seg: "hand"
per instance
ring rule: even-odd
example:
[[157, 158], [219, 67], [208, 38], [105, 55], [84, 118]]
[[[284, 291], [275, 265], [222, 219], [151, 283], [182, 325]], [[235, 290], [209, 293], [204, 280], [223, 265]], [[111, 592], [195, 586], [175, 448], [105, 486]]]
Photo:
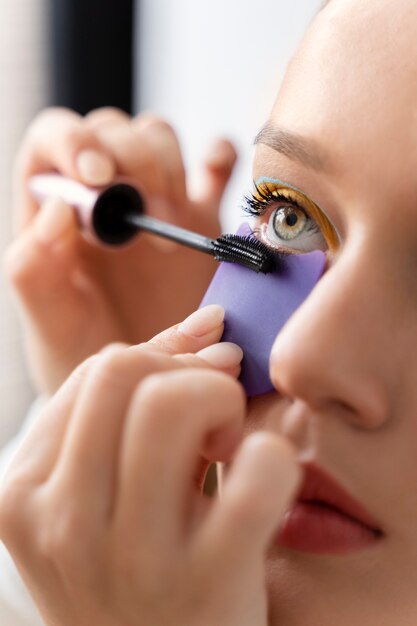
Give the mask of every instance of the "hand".
[[53, 170], [93, 186], [109, 184], [118, 176], [129, 177], [142, 191], [150, 214], [213, 237], [219, 234], [218, 211], [221, 198], [235, 161], [235, 151], [229, 142], [219, 140], [204, 166], [204, 181], [199, 198], [190, 199], [187, 194], [185, 171], [177, 138], [168, 124], [147, 113], [131, 119], [119, 110], [100, 109], [82, 118], [67, 109], [52, 109], [42, 113], [29, 128], [17, 159], [15, 205], [16, 238], [6, 256], [6, 271], [15, 290], [22, 314], [30, 366], [38, 392], [53, 393], [75, 366], [110, 342], [121, 341], [131, 344], [143, 342], [197, 308], [215, 268], [214, 260], [200, 253], [141, 234], [132, 246], [114, 251], [89, 245], [80, 234], [73, 211], [57, 198], [47, 201], [40, 211], [27, 189], [27, 180], [32, 174]]
[[[47, 405], [10, 468], [0, 492], [0, 532], [49, 626], [151, 626], [267, 626], [264, 551], [293, 495], [300, 477], [292, 450], [284, 441], [269, 433], [250, 435], [241, 443], [246, 400], [238, 381], [240, 355], [224, 360], [224, 343], [203, 349], [222, 334], [222, 324], [211, 322], [200, 312], [200, 331], [191, 319], [193, 336], [174, 327], [145, 346], [112, 348], [82, 364]], [[208, 461], [229, 461], [235, 456], [219, 498], [206, 499], [198, 486]], [[214, 366], [218, 348], [223, 359]]]

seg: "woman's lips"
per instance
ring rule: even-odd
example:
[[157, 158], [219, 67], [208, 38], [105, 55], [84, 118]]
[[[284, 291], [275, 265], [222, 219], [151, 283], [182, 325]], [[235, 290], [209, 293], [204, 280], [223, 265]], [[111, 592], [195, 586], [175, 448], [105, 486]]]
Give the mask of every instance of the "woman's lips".
[[306, 465], [304, 481], [300, 491], [292, 507], [286, 514], [277, 536], [276, 543], [281, 546], [300, 551], [319, 554], [342, 554], [365, 548], [380, 540], [383, 535], [378, 523], [362, 506], [329, 476], [315, 465]]

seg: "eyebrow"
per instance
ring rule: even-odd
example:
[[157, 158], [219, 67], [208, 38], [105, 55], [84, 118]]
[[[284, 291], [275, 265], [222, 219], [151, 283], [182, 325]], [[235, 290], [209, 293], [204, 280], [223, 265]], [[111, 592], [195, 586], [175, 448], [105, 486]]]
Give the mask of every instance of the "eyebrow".
[[323, 170], [325, 166], [325, 159], [318, 146], [313, 141], [295, 133], [275, 125], [268, 121], [261, 129], [256, 136], [254, 140], [255, 145], [261, 143], [266, 145], [289, 158], [300, 162], [307, 167], [317, 170]]

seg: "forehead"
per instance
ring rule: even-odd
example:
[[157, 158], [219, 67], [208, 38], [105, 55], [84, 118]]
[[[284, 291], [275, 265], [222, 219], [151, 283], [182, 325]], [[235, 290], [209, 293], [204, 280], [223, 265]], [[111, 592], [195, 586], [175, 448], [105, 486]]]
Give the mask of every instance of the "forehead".
[[373, 152], [381, 157], [381, 151], [389, 152], [389, 161], [404, 161], [404, 154], [414, 171], [417, 166], [417, 3], [412, 0], [332, 0], [329, 4], [320, 12], [306, 35], [298, 51], [291, 62], [271, 117], [282, 125], [329, 146], [335, 160], [373, 158]]

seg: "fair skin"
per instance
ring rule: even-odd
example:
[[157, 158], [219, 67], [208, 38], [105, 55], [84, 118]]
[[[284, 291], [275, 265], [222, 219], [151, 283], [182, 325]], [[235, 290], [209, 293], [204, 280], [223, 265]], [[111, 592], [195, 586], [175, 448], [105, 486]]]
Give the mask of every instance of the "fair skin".
[[227, 140], [218, 140], [209, 148], [206, 160], [202, 165], [202, 181], [198, 195], [190, 198], [178, 139], [169, 124], [148, 112], [131, 119], [119, 110], [106, 108], [92, 112], [84, 118], [67, 109], [52, 109], [41, 113], [29, 127], [18, 155], [15, 172], [15, 226], [17, 236], [7, 252], [5, 261], [6, 271], [15, 290], [25, 329], [28, 359], [35, 385], [39, 393], [52, 394], [80, 362], [110, 342], [120, 341], [132, 344], [147, 340], [156, 333], [183, 318], [198, 306], [215, 266], [211, 258], [142, 234], [133, 244], [117, 251], [89, 245], [80, 233], [73, 210], [57, 198], [52, 198], [40, 208], [27, 191], [28, 177], [39, 172], [56, 171], [92, 186], [108, 185], [118, 178], [128, 179], [141, 190], [149, 214], [215, 238], [219, 233], [218, 213], [220, 201], [236, 158], [233, 146]]
[[[415, 174], [417, 167], [416, 67], [415, 29], [417, 12], [414, 0], [333, 0], [317, 17], [291, 63], [269, 120], [271, 127], [279, 127], [308, 141], [309, 159], [296, 158], [291, 142], [273, 144], [264, 136], [255, 153], [254, 178], [278, 178], [302, 190], [324, 210], [340, 234], [342, 244], [329, 258], [326, 274], [277, 337], [270, 358], [270, 375], [277, 392], [244, 402], [232, 367], [206, 367], [203, 342], [177, 341], [178, 330], [159, 338], [157, 365], [153, 346], [120, 350], [89, 363], [56, 396], [33, 435], [52, 448], [47, 466], [28, 443], [24, 457], [16, 461], [5, 489], [1, 522], [3, 535], [50, 624], [91, 623], [130, 624], [211, 624], [265, 626], [393, 626], [414, 626], [416, 619], [415, 574], [417, 567], [417, 501], [415, 494], [417, 423], [415, 419], [415, 304], [414, 293], [417, 235]], [[377, 519], [383, 537], [370, 546], [347, 554], [316, 554], [275, 546], [265, 551], [299, 482], [298, 468], [312, 460], [326, 470]], [[103, 426], [93, 455], [89, 435], [104, 417], [95, 413], [106, 371], [117, 356], [117, 373], [131, 360], [137, 361], [136, 385], [120, 389], [120, 402], [109, 420], [109, 428], [138, 433], [121, 441], [120, 434], [110, 446]], [[201, 452], [202, 458], [226, 463], [222, 496], [207, 507], [189, 484]], [[64, 507], [63, 528], [43, 523]], [[163, 456], [153, 467], [146, 446]], [[179, 495], [180, 485], [188, 485], [188, 506]], [[207, 446], [202, 443], [213, 429], [221, 433]], [[186, 530], [175, 536], [180, 512]], [[232, 438], [221, 430], [232, 423], [236, 429]], [[99, 464], [105, 450], [114, 464]], [[46, 440], [53, 414], [57, 427]], [[134, 495], [125, 501], [122, 493], [127, 487]], [[219, 438], [230, 445], [219, 451]], [[208, 344], [217, 341], [212, 328]], [[120, 471], [114, 480], [115, 457]], [[147, 379], [148, 367], [158, 374]], [[121, 571], [129, 584], [120, 585]], [[174, 428], [184, 418], [185, 429]], [[109, 467], [107, 482], [101, 468]], [[167, 467], [175, 468], [167, 481]], [[130, 518], [135, 530], [126, 530]]]
[[[238, 381], [240, 354], [210, 367], [223, 328], [221, 307], [209, 307], [193, 315], [193, 327], [174, 326], [146, 344], [129, 348], [113, 346], [81, 365], [52, 399], [16, 458], [3, 489], [0, 522], [3, 536], [48, 626], [76, 626], [193, 625], [262, 626], [267, 624], [267, 598], [264, 580], [264, 553], [269, 539], [301, 476], [289, 444], [269, 432], [248, 437], [237, 453], [235, 471], [225, 484], [222, 501], [206, 499], [200, 489], [208, 461], [229, 461], [241, 443], [246, 400]], [[236, 602], [243, 591], [245, 600]], [[155, 490], [154, 477], [160, 483]]]

